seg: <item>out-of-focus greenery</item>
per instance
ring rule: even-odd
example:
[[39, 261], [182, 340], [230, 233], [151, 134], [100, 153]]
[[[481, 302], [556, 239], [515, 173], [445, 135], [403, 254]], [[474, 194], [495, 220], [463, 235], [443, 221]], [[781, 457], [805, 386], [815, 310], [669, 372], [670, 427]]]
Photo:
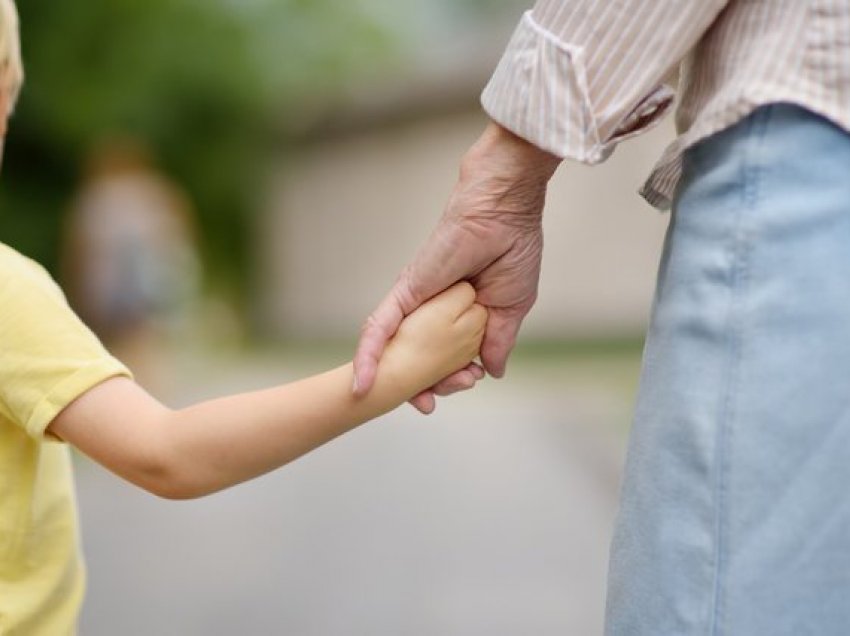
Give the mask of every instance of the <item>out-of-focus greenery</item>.
[[7, 158], [0, 193], [0, 238], [52, 268], [56, 267], [61, 219], [79, 182], [86, 155], [97, 140], [106, 136], [134, 136], [148, 143], [161, 168], [188, 190], [199, 214], [205, 262], [214, 279], [231, 290], [239, 289], [250, 261], [247, 216], [256, 206], [255, 196], [261, 191], [270, 147], [286, 142], [288, 130], [301, 120], [316, 96], [331, 93], [347, 78], [368, 67], [378, 67], [392, 49], [392, 38], [357, 2], [342, 0], [21, 0], [19, 6], [27, 81], [7, 141]]

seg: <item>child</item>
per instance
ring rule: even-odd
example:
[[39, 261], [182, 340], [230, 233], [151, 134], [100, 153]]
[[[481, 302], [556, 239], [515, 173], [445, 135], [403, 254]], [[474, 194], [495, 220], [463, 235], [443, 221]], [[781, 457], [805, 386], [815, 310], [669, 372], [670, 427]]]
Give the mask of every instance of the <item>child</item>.
[[[288, 385], [217, 399], [179, 410], [168, 409], [133, 382], [124, 366], [111, 356], [68, 307], [61, 291], [40, 266], [0, 243], [0, 633], [56, 636], [73, 633], [84, 585], [76, 531], [76, 517], [68, 448], [60, 440], [71, 444], [118, 475], [158, 495], [178, 499], [202, 496], [273, 470], [346, 431], [393, 408], [450, 373], [467, 365], [478, 353], [486, 319], [486, 310], [475, 302], [475, 292], [469, 284], [459, 284], [433, 299], [407, 318], [383, 356], [374, 388], [364, 398], [353, 398], [351, 364]], [[11, 0], [0, 0], [0, 64], [0, 119], [4, 124], [21, 80], [15, 13]]]

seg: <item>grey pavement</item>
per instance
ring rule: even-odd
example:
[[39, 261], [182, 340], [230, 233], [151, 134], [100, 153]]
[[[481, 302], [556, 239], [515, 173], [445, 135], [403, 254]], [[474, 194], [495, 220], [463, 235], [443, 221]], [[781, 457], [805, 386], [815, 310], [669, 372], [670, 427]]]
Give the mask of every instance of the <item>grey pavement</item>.
[[[509, 380], [489, 382], [476, 391], [441, 402], [437, 413], [425, 419], [406, 407], [365, 426], [270, 475], [201, 500], [186, 502], [162, 501], [124, 483], [84, 459], [78, 462], [77, 482], [89, 576], [88, 595], [80, 627], [82, 636], [259, 635], [326, 636], [580, 636], [601, 634], [607, 554], [615, 509], [630, 397], [609, 387], [565, 381], [537, 383], [534, 375], [521, 372]], [[177, 402], [288, 380], [304, 370], [247, 363], [203, 374], [186, 373], [173, 387]]]

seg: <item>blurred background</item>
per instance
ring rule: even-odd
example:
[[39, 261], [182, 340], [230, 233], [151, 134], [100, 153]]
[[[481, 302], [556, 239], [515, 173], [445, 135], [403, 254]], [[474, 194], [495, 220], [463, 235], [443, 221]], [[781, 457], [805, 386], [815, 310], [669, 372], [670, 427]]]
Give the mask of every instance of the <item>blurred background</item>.
[[[455, 180], [459, 158], [485, 125], [477, 99], [528, 1], [510, 0], [28, 0], [19, 4], [27, 82], [8, 136], [0, 198], [0, 239], [44, 264], [63, 285], [74, 307], [149, 388], [174, 407], [224, 393], [288, 381], [350, 359], [360, 324], [431, 229]], [[545, 218], [547, 244], [538, 303], [525, 325], [507, 377], [441, 403], [436, 414], [425, 420], [407, 406], [260, 480], [198, 502], [163, 502], [120, 482], [83, 458], [78, 458], [78, 487], [90, 581], [81, 634], [464, 635], [601, 634], [607, 553], [644, 330], [666, 221], [634, 194], [672, 134], [670, 122], [623, 146], [600, 168], [565, 164], [552, 182]]]

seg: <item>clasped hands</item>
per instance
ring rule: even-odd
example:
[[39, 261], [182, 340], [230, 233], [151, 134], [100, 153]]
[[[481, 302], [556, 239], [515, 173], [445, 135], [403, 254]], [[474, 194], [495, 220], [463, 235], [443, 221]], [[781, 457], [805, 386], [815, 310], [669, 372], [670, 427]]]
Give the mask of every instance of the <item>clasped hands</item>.
[[473, 362], [441, 379], [411, 399], [411, 404], [426, 415], [435, 409], [435, 398], [470, 388], [487, 373], [494, 377], [502, 377], [522, 321], [536, 300], [543, 244], [542, 214], [548, 182], [560, 162], [559, 158], [538, 148], [492, 121], [462, 159], [458, 179], [436, 228], [411, 262], [402, 271], [391, 290], [365, 322], [354, 359], [355, 395], [364, 396], [372, 387], [383, 352], [405, 318], [428, 300], [460, 281], [468, 281], [475, 290], [475, 302], [487, 309], [486, 325], [480, 347], [480, 365]]

